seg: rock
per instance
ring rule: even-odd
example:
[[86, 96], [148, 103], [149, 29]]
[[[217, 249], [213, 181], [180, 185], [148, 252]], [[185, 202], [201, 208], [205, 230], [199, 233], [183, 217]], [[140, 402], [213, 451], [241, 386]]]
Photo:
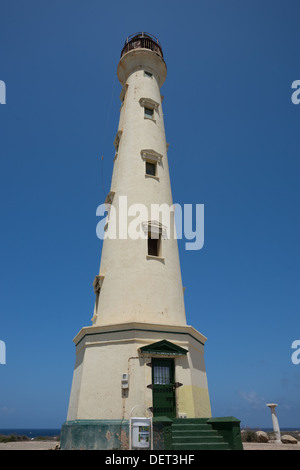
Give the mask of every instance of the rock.
[[256, 431], [256, 441], [258, 442], [265, 443], [269, 441], [269, 439], [267, 433], [263, 431]]
[[298, 443], [297, 439], [289, 435], [283, 435], [281, 438], [282, 443], [289, 444], [296, 444]]

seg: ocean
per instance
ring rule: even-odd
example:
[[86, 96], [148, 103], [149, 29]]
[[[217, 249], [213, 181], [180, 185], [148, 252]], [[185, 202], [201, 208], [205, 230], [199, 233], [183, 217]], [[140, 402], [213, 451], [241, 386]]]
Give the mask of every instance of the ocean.
[[[10, 428], [8, 429], [0, 429], [0, 435], [11, 435], [26, 436], [29, 438], [33, 438], [41, 436], [44, 437], [51, 437], [60, 436], [61, 428], [44, 428], [40, 429], [30, 428], [26, 429], [18, 428]], [[252, 431], [261, 430], [267, 432], [271, 432], [274, 430], [271, 428], [242, 428], [240, 429], [254, 430]], [[281, 433], [291, 431], [289, 432], [295, 431], [300, 431], [300, 427], [296, 428], [291, 427], [291, 428], [280, 428]]]
[[26, 436], [29, 438], [34, 438], [39, 436], [46, 437], [52, 437], [59, 436], [61, 432], [60, 428], [56, 429], [50, 428], [37, 429], [31, 428], [26, 429], [14, 428], [10, 428], [8, 429], [0, 429], [0, 435], [11, 435]]

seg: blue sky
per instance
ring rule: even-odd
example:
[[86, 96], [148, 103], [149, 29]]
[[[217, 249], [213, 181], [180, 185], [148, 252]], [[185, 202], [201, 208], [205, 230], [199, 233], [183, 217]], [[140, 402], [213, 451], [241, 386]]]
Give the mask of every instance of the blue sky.
[[0, 340], [5, 341], [7, 350], [6, 365], [0, 365], [0, 427], [60, 427], [66, 418], [76, 351], [72, 340], [82, 326], [90, 325], [94, 302], [92, 282], [99, 269], [102, 242], [96, 237], [96, 208], [109, 190], [114, 154], [113, 142], [118, 125], [120, 85], [116, 77], [116, 70], [125, 37], [137, 31], [149, 31], [161, 40], [169, 74], [162, 90], [166, 135], [170, 145], [168, 154], [174, 202], [205, 205], [205, 242], [202, 251], [185, 251], [183, 240], [179, 246], [188, 322], [207, 337], [205, 357], [213, 416], [237, 416], [244, 426], [272, 427], [271, 416], [266, 403], [277, 402], [279, 424], [283, 427], [300, 427], [300, 365], [291, 363], [292, 342], [300, 338], [299, 303], [299, 234], [300, 174], [299, 153], [300, 107], [291, 102], [292, 82], [300, 79], [299, 41], [300, 7], [297, 1], [228, 0], [131, 2], [90, 0], [39, 1], [0, 0], [1, 30], [0, 78], [7, 86], [6, 105], [0, 105], [0, 199], [1, 203], [0, 296]]

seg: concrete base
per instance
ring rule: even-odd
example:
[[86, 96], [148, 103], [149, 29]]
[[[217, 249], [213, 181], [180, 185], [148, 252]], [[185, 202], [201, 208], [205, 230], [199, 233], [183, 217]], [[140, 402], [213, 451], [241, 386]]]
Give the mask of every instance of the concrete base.
[[[198, 444], [193, 437], [190, 443], [188, 438], [181, 438], [185, 450], [209, 449], [213, 450], [222, 449], [222, 446], [231, 450], [243, 450], [240, 429], [240, 421], [233, 417], [218, 418], [186, 419], [172, 419], [165, 417], [153, 418], [153, 450], [171, 450], [179, 448], [175, 441], [175, 436], [180, 428], [184, 427], [184, 435], [187, 435], [187, 427], [192, 429], [195, 437], [195, 429], [200, 426], [202, 436], [206, 427], [209, 432], [206, 436], [210, 436], [214, 433], [214, 438], [204, 437], [205, 441], [204, 443], [198, 435]], [[73, 421], [67, 421], [63, 424], [61, 432], [60, 446], [62, 450], [129, 450], [129, 420], [75, 420]], [[225, 444], [216, 444], [220, 438]]]
[[129, 420], [75, 420], [73, 421], [67, 421], [62, 425], [60, 445], [62, 450], [126, 450], [129, 446]]
[[[129, 420], [75, 420], [73, 421], [66, 421], [62, 426], [60, 444], [62, 450], [129, 450]], [[153, 423], [153, 449], [158, 450], [171, 449], [171, 430], [172, 420], [163, 417], [159, 419], [154, 418]]]

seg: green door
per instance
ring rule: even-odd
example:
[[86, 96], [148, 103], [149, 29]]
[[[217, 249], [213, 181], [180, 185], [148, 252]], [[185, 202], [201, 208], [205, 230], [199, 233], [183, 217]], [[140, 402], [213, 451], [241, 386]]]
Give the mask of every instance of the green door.
[[176, 417], [175, 391], [174, 376], [174, 359], [154, 358], [152, 360], [152, 373], [153, 407], [153, 413], [155, 417], [160, 416], [166, 416], [170, 418]]

